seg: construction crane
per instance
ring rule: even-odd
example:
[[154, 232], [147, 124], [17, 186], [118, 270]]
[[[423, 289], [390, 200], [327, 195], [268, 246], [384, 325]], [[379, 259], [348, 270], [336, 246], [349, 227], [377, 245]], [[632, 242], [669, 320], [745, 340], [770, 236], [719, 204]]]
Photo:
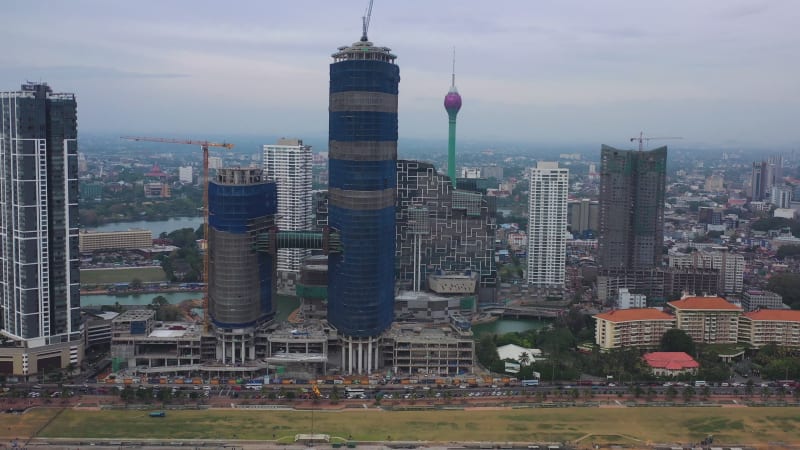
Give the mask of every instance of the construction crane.
[[202, 280], [205, 284], [203, 300], [204, 322], [204, 329], [207, 333], [209, 327], [208, 291], [209, 279], [209, 258], [208, 254], [209, 218], [208, 192], [209, 170], [209, 147], [218, 147], [230, 150], [235, 146], [230, 143], [220, 143], [201, 140], [193, 140], [189, 139], [185, 140], [165, 138], [122, 136], [121, 139], [142, 142], [153, 142], [175, 144], [198, 145], [201, 147], [203, 154], [203, 209], [204, 213], [203, 226], [203, 236], [206, 242], [206, 248], [204, 252]]
[[367, 42], [368, 38], [367, 36], [371, 15], [373, 4], [373, 0], [370, 0], [369, 4], [365, 12], [365, 14], [362, 18], [362, 36], [360, 40], [363, 42]]
[[657, 140], [680, 139], [684, 139], [681, 137], [644, 137], [642, 131], [639, 136], [630, 138], [630, 142], [638, 141], [638, 150], [641, 151], [643, 150], [643, 143], [649, 143], [650, 140]]

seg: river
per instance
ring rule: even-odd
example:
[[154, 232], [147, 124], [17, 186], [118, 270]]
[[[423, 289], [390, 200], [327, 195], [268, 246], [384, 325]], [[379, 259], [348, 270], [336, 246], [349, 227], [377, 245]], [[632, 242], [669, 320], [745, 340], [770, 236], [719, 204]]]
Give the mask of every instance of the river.
[[[81, 295], [81, 307], [88, 307], [110, 306], [118, 303], [122, 305], [135, 305], [144, 306], [149, 305], [156, 296], [164, 296], [170, 304], [177, 304], [185, 300], [196, 299], [202, 299], [202, 291], [194, 291], [192, 292], [176, 292], [150, 293], [131, 295], [109, 295], [105, 294], [95, 295]], [[279, 295], [277, 298], [277, 309], [276, 320], [285, 320], [291, 312], [299, 306], [299, 301], [296, 297], [284, 296]]]
[[203, 217], [197, 216], [195, 217], [181, 217], [158, 221], [135, 221], [108, 223], [93, 228], [89, 228], [90, 230], [107, 232], [112, 231], [126, 231], [130, 229], [147, 229], [152, 231], [154, 237], [158, 237], [163, 232], [168, 233], [183, 228], [189, 228], [196, 229], [203, 224]]

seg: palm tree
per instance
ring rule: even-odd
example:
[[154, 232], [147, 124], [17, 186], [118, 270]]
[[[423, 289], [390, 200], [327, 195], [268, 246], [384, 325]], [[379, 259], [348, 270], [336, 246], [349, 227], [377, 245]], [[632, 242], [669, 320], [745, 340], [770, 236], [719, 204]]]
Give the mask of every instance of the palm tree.
[[777, 390], [777, 394], [780, 399], [782, 399], [785, 397], [786, 393], [786, 388], [782, 385], [780, 385]]
[[691, 401], [695, 394], [695, 390], [694, 387], [690, 386], [686, 386], [683, 391], [682, 395], [684, 399], [684, 401], [688, 403], [690, 401]]
[[703, 400], [708, 400], [708, 399], [710, 395], [710, 389], [707, 385], [702, 388], [701, 393]]
[[519, 363], [523, 366], [527, 366], [530, 362], [530, 357], [528, 353], [527, 352], [523, 352], [519, 355], [518, 359]]
[[669, 401], [673, 401], [677, 394], [677, 390], [674, 386], [670, 385], [667, 389], [665, 394], [665, 398]]

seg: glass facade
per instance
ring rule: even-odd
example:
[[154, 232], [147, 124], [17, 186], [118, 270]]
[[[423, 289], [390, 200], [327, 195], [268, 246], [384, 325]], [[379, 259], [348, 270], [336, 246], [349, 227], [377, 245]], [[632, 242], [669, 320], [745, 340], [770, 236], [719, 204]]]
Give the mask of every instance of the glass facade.
[[80, 313], [78, 220], [77, 103], [73, 94], [54, 93], [45, 83], [26, 83], [19, 92], [0, 92], [0, 222], [0, 328], [10, 335], [23, 339], [40, 339], [42, 344], [53, 344], [80, 339]]
[[[275, 183], [261, 181], [261, 171], [253, 169], [221, 169], [217, 180], [209, 183], [209, 285], [208, 289], [210, 316], [215, 326], [225, 328], [238, 328], [252, 326], [272, 318], [275, 314], [273, 277], [273, 255], [255, 250], [256, 237], [272, 227], [277, 209], [277, 188]], [[252, 172], [252, 177], [230, 176], [236, 172]]]
[[335, 62], [330, 66], [329, 163], [329, 225], [340, 233], [344, 252], [329, 255], [329, 282], [328, 319], [343, 335], [356, 338], [377, 336], [390, 326], [393, 319], [394, 289], [395, 213], [397, 117], [397, 100], [399, 69], [394, 63], [394, 57], [386, 47], [373, 47], [371, 43], [363, 41], [351, 47], [344, 47], [334, 56]]

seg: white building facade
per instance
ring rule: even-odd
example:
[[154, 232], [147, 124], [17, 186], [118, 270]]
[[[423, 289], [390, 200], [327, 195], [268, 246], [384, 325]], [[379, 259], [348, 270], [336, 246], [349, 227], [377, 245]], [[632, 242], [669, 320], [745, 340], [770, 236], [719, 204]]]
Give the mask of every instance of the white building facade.
[[[267, 180], [273, 180], [277, 183], [278, 199], [278, 216], [276, 222], [280, 230], [286, 231], [307, 230], [313, 230], [312, 187], [312, 156], [311, 147], [303, 144], [301, 139], [279, 139], [277, 144], [263, 146], [263, 173]], [[284, 277], [288, 274], [295, 274], [299, 273], [301, 262], [306, 256], [310, 255], [310, 251], [305, 249], [278, 249], [277, 269], [280, 277]]]
[[564, 287], [566, 251], [568, 181], [569, 171], [565, 168], [559, 168], [557, 162], [538, 162], [537, 167], [530, 169], [529, 220], [527, 266], [527, 282], [532, 285], [559, 288]]
[[190, 166], [183, 167], [179, 167], [179, 181], [182, 183], [191, 184], [193, 180], [193, 168]]

